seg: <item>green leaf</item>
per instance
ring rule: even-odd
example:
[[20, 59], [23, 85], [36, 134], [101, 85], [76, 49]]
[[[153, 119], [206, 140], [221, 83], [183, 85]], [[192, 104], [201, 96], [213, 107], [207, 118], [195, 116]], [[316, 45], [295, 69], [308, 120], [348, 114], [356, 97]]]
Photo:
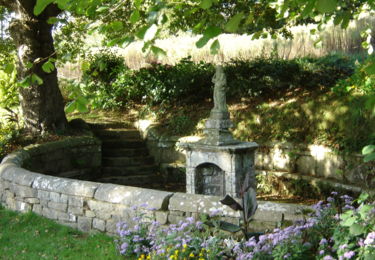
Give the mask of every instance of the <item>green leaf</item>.
[[211, 39], [221, 34], [221, 32], [222, 32], [220, 28], [215, 26], [209, 26], [204, 33], [204, 37], [205, 36]]
[[196, 43], [196, 47], [199, 48], [201, 48], [205, 46], [210, 39], [204, 36], [202, 36]]
[[239, 12], [241, 13], [238, 13], [231, 18], [225, 26], [225, 30], [229, 32], [233, 33], [237, 31], [240, 23], [241, 21], [244, 17], [244, 13], [243, 12]]
[[321, 13], [330, 13], [336, 10], [337, 5], [337, 1], [335, 0], [317, 0], [316, 5], [316, 9]]
[[85, 104], [78, 102], [76, 104], [76, 109], [81, 113], [85, 113], [89, 111], [86, 104]]
[[76, 110], [77, 106], [77, 104], [75, 100], [73, 101], [72, 101], [65, 106], [65, 112], [67, 113], [71, 113]]
[[222, 32], [220, 28], [215, 26], [209, 26], [205, 31], [203, 34], [203, 36], [196, 42], [196, 46], [197, 48], [201, 48], [207, 44], [209, 40], [217, 36]]
[[89, 100], [83, 96], [81, 94], [77, 99], [77, 103], [79, 103], [85, 105], [89, 104]]
[[375, 151], [375, 145], [368, 145], [364, 147], [363, 147], [362, 151], [362, 155], [364, 155], [372, 153]]
[[43, 84], [43, 80], [36, 74], [34, 72], [31, 76], [31, 84], [35, 84], [35, 83], [39, 85], [42, 85]]
[[5, 64], [4, 68], [4, 72], [8, 74], [11, 74], [14, 70], [15, 67], [14, 64], [10, 63], [6, 63], [8, 64]]
[[140, 12], [137, 10], [135, 10], [131, 15], [129, 20], [130, 20], [131, 23], [134, 24], [140, 19]]
[[311, 0], [309, 1], [308, 1], [306, 5], [301, 14], [302, 17], [305, 18], [311, 14], [316, 2], [315, 0]]
[[350, 234], [355, 235], [353, 236], [357, 236], [363, 234], [365, 232], [365, 228], [362, 226], [358, 224], [352, 224], [354, 225], [350, 226], [349, 230]]
[[59, 9], [63, 10], [67, 10], [69, 6], [68, 3], [70, 0], [57, 0], [56, 2], [58, 6]]
[[234, 233], [239, 231], [241, 230], [240, 226], [224, 221], [219, 221], [219, 226], [221, 230], [222, 228], [222, 230]]
[[246, 219], [250, 219], [255, 213], [258, 207], [256, 199], [256, 193], [254, 189], [250, 187], [244, 194], [244, 203], [243, 208], [244, 206], [244, 211]]
[[148, 30], [149, 26], [144, 26], [142, 27], [135, 33], [136, 37], [140, 38], [138, 39], [143, 39], [146, 32]]
[[96, 12], [101, 13], [106, 11], [110, 8], [107, 6], [103, 6], [99, 7], [97, 10], [96, 8]]
[[369, 212], [375, 207], [371, 205], [362, 205], [359, 209], [358, 211], [362, 219], [366, 219], [366, 218], [369, 214]]
[[33, 63], [29, 62], [27, 62], [25, 66], [27, 70], [28, 69], [31, 69], [33, 67]]
[[114, 21], [110, 23], [110, 26], [113, 30], [118, 31], [122, 30], [123, 28], [123, 23], [120, 21]]
[[55, 1], [53, 0], [37, 0], [36, 5], [35, 3], [34, 9], [33, 11], [35, 16], [37, 16], [41, 14], [45, 9], [47, 6], [53, 2]]
[[151, 48], [150, 48], [154, 55], [159, 56], [157, 57], [162, 57], [167, 55], [167, 53], [162, 49], [156, 46], [151, 46]]
[[342, 227], [343, 226], [349, 227], [355, 223], [357, 218], [353, 216], [349, 217], [345, 219], [343, 219], [343, 221], [341, 223]]
[[144, 0], [135, 0], [134, 3], [135, 6], [138, 10], [140, 8], [141, 4], [143, 1]]
[[364, 157], [364, 162], [366, 163], [371, 161], [375, 161], [375, 151], [374, 153], [368, 154]]
[[25, 87], [23, 88], [30, 86], [31, 84], [31, 77], [32, 76], [28, 75], [19, 82], [20, 87]]
[[232, 209], [236, 211], [242, 210], [243, 208], [238, 202], [229, 195], [226, 195], [221, 201], [220, 199], [220, 203], [222, 203], [224, 205], [228, 206]]
[[340, 15], [336, 15], [333, 21], [333, 22], [335, 26], [339, 25], [342, 21], [343, 20], [343, 16], [341, 13]]
[[47, 73], [52, 73], [50, 72], [54, 71], [55, 67], [53, 63], [49, 60], [42, 65], [42, 70]]
[[200, 7], [203, 9], [209, 9], [212, 5], [212, 0], [202, 0], [200, 4]]
[[217, 54], [219, 52], [220, 48], [220, 44], [217, 38], [211, 45], [210, 48], [210, 53], [213, 55]]
[[348, 26], [350, 21], [351, 15], [349, 11], [345, 11], [342, 15], [342, 19], [341, 26], [342, 29], [346, 29]]
[[59, 19], [56, 17], [49, 17], [47, 21], [48, 24], [53, 24], [57, 23], [60, 19]]
[[369, 195], [368, 193], [361, 193], [357, 200], [358, 200], [359, 203], [363, 203], [364, 202], [368, 199]]

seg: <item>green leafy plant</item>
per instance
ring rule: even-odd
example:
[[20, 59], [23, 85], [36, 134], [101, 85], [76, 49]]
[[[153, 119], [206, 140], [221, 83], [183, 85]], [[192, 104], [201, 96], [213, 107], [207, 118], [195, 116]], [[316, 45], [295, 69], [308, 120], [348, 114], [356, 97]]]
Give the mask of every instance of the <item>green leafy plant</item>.
[[364, 155], [364, 162], [374, 161], [375, 159], [375, 145], [369, 145], [365, 146], [362, 150], [362, 154]]
[[235, 233], [235, 232], [242, 231], [243, 235], [247, 241], [251, 236], [260, 234], [256, 233], [249, 233], [249, 224], [251, 220], [257, 209], [256, 194], [255, 190], [250, 186], [249, 174], [247, 174], [243, 184], [240, 191], [240, 195], [241, 203], [238, 203], [234, 198], [227, 194], [220, 202], [224, 205], [228, 206], [232, 209], [236, 211], [241, 211], [242, 219], [242, 226], [237, 225], [224, 221], [219, 221], [219, 227], [224, 230]]

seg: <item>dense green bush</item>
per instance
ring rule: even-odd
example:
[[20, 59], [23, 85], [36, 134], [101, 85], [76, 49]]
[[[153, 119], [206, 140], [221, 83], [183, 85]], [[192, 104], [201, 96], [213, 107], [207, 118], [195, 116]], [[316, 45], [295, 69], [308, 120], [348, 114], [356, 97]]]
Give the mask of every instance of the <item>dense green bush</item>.
[[[91, 56], [86, 67], [83, 78], [85, 87], [83, 91], [92, 101], [93, 107], [104, 108], [117, 108], [125, 106], [128, 102], [139, 102], [151, 105], [160, 104], [191, 104], [211, 97], [212, 77], [214, 73], [214, 65], [202, 62], [194, 64], [189, 57], [182, 60], [174, 66], [159, 64], [153, 64], [149, 67], [134, 71], [125, 67], [124, 60], [109, 52], [104, 51]], [[228, 89], [227, 94], [229, 98], [267, 96], [281, 94], [288, 90], [303, 88], [332, 87], [338, 79], [347, 78], [354, 70], [354, 61], [346, 57], [337, 55], [332, 55], [321, 58], [309, 58], [290, 60], [286, 60], [275, 58], [259, 58], [251, 61], [233, 60], [225, 65]]]
[[133, 74], [134, 83], [133, 87], [139, 90], [143, 90], [143, 99], [147, 104], [176, 103], [193, 103], [202, 99], [210, 96], [211, 90], [210, 86], [212, 85], [211, 81], [214, 70], [213, 66], [209, 64], [201, 62], [199, 63], [193, 63], [189, 58], [182, 59], [182, 60], [174, 66], [158, 64], [154, 64], [148, 68], [143, 68]]
[[[122, 74], [128, 70], [125, 65], [124, 59], [107, 50], [102, 50], [97, 53], [88, 55], [86, 61], [82, 64], [83, 76], [83, 83], [80, 88], [80, 90], [85, 96], [91, 100], [91, 105], [95, 108], [99, 108], [108, 109], [117, 107], [121, 107], [124, 105], [123, 101], [126, 92], [122, 85], [120, 87], [117, 82], [122, 79]], [[79, 96], [81, 96], [80, 92]]]

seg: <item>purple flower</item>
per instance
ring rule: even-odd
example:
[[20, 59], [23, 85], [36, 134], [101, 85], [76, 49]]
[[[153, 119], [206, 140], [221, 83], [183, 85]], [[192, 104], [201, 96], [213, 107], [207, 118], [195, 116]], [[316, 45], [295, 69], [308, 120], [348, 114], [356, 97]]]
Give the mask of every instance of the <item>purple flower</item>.
[[196, 228], [199, 230], [202, 228], [203, 222], [199, 221], [198, 220], [195, 224]]
[[194, 217], [187, 217], [186, 219], [187, 223], [191, 224], [194, 223], [195, 220]]
[[325, 256], [324, 256], [323, 260], [334, 260], [336, 259], [329, 255]]
[[210, 213], [209, 216], [212, 217], [216, 216], [220, 214], [221, 214], [221, 210], [219, 209], [210, 209]]
[[292, 254], [288, 253], [283, 256], [284, 259], [288, 259], [291, 255]]
[[332, 197], [328, 197], [327, 200], [329, 202], [333, 202], [334, 200], [334, 198]]
[[338, 194], [338, 193], [334, 191], [332, 192], [331, 193], [332, 196], [337, 196]]
[[344, 258], [347, 259], [351, 259], [355, 254], [355, 252], [353, 251], [349, 251], [344, 253]]
[[322, 239], [321, 240], [319, 244], [322, 245], [327, 243], [328, 241], [324, 238]]
[[342, 244], [344, 245], [340, 245], [339, 248], [340, 249], [342, 250], [343, 249], [347, 248], [347, 244]]
[[375, 236], [375, 232], [370, 232], [367, 236], [364, 242], [365, 245], [372, 245], [374, 244]]
[[121, 244], [120, 249], [120, 254], [125, 254], [125, 252], [126, 252], [129, 245], [127, 245], [129, 244], [125, 242]]
[[322, 255], [326, 252], [324, 250], [320, 250], [319, 253], [319, 255]]

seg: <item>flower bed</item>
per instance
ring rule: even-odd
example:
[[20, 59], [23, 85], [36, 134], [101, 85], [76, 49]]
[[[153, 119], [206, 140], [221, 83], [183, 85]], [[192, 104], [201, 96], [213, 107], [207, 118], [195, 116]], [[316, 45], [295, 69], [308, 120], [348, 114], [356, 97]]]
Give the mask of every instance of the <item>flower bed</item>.
[[270, 232], [260, 235], [255, 235], [246, 241], [236, 236], [230, 236], [219, 230], [217, 225], [218, 217], [212, 214], [208, 218], [199, 220], [189, 217], [175, 225], [164, 226], [155, 221], [148, 222], [143, 216], [142, 208], [134, 208], [138, 214], [133, 220], [139, 224], [132, 226], [127, 223], [120, 223], [116, 226], [119, 237], [117, 242], [120, 253], [128, 258], [136, 256], [140, 259], [304, 259], [322, 259], [326, 260], [335, 259], [375, 259], [375, 204], [367, 202], [367, 195], [361, 195], [356, 201], [347, 195], [339, 196], [336, 192], [332, 192], [332, 196], [327, 198], [325, 202], [321, 201], [314, 206], [314, 211], [304, 218], [285, 228], [277, 228]]

